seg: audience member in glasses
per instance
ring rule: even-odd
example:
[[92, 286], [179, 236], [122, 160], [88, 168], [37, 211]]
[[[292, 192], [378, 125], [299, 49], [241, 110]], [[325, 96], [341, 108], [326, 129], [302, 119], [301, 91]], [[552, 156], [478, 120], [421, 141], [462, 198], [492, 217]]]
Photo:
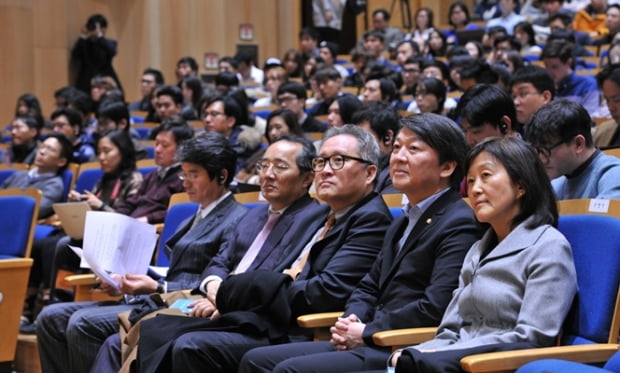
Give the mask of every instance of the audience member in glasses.
[[561, 98], [545, 105], [536, 112], [525, 129], [525, 138], [536, 147], [548, 177], [551, 180], [557, 199], [599, 198], [604, 199], [620, 199], [620, 161], [617, 157], [606, 155], [596, 148], [593, 142], [591, 133], [592, 123], [590, 116], [583, 106]]
[[164, 84], [164, 78], [162, 73], [158, 70], [151, 68], [146, 68], [143, 72], [141, 78], [140, 91], [141, 89], [142, 99], [131, 103], [127, 106], [130, 111], [143, 111], [148, 112], [151, 106], [151, 100], [154, 89], [158, 86]]
[[516, 119], [522, 126], [526, 124], [532, 116], [539, 108], [548, 103], [553, 99], [555, 92], [555, 84], [552, 77], [547, 70], [541, 67], [532, 65], [524, 67], [515, 71], [511, 78], [510, 85], [512, 96], [516, 111]]
[[244, 356], [239, 372], [341, 372], [383, 368], [392, 350], [374, 345], [372, 336], [375, 332], [398, 328], [429, 326], [437, 325], [458, 283], [458, 271], [469, 248], [482, 234], [471, 210], [458, 195], [458, 185], [463, 176], [461, 164], [467, 149], [463, 134], [456, 124], [447, 118], [432, 114], [422, 114], [402, 119], [403, 126], [396, 138], [390, 162], [390, 169], [394, 186], [408, 197], [408, 213], [395, 220], [387, 231], [381, 252], [371, 270], [362, 280], [347, 301], [343, 315], [331, 328], [331, 341], [285, 344], [252, 350]]
[[[171, 264], [167, 276], [157, 281], [149, 276], [140, 274], [127, 274], [123, 277], [114, 275], [123, 293], [135, 295], [186, 289], [198, 285], [202, 271], [222, 245], [227, 230], [236, 223], [247, 210], [235, 201], [227, 188], [233, 176], [236, 154], [224, 137], [216, 134], [207, 134], [187, 141], [177, 155], [181, 164], [184, 186], [191, 200], [201, 205], [197, 214], [180, 223], [177, 231], [166, 243], [166, 252]], [[47, 372], [85, 372], [89, 370], [101, 345], [108, 336], [118, 331], [117, 313], [138, 307], [142, 302], [129, 304], [125, 302], [111, 303], [87, 302], [53, 304], [45, 308], [38, 318], [37, 334], [42, 367]]]
[[[243, 354], [252, 347], [263, 346], [288, 340], [308, 340], [307, 331], [301, 332], [295, 327], [289, 328], [299, 314], [341, 310], [348, 296], [375, 261], [386, 229], [392, 218], [380, 195], [373, 192], [377, 169], [379, 151], [373, 136], [356, 126], [347, 125], [328, 130], [318, 155], [312, 162], [317, 188], [317, 195], [325, 202], [331, 211], [324, 227], [319, 230], [306, 228], [313, 236], [298, 258], [285, 273], [295, 279], [288, 286], [285, 296], [288, 308], [285, 303], [273, 311], [284, 316], [278, 319], [268, 314], [271, 326], [283, 334], [249, 333], [245, 328], [235, 332], [201, 331], [185, 333], [171, 343], [171, 362], [174, 371], [235, 371]], [[161, 348], [153, 338], [166, 343], [170, 343], [170, 336], [146, 332], [159, 330], [163, 323], [168, 328], [170, 320], [158, 320], [161, 316], [143, 323], [139, 348], [140, 354], [140, 369], [153, 370], [160, 359], [167, 360], [161, 353], [166, 347]], [[216, 300], [227, 299], [236, 295], [218, 292]], [[250, 272], [239, 275], [249, 279], [261, 276], [257, 273]], [[160, 348], [143, 351], [145, 345], [156, 345]], [[177, 317], [181, 324], [190, 322], [188, 318]], [[222, 284], [221, 290], [228, 281], [235, 281], [236, 274]], [[171, 325], [170, 330], [177, 335], [177, 325]], [[258, 312], [257, 317], [266, 317]]]

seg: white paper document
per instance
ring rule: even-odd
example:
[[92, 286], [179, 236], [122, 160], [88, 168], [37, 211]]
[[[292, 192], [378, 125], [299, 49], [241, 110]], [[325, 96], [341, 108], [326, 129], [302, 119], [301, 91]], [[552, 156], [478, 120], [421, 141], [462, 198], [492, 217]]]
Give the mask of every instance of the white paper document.
[[127, 273], [136, 274], [146, 274], [157, 240], [157, 235], [155, 227], [125, 215], [114, 213], [98, 211], [88, 211], [86, 215], [82, 257], [82, 263], [86, 262], [88, 267], [105, 283], [118, 289], [118, 285], [109, 274], [113, 272], [122, 276]]

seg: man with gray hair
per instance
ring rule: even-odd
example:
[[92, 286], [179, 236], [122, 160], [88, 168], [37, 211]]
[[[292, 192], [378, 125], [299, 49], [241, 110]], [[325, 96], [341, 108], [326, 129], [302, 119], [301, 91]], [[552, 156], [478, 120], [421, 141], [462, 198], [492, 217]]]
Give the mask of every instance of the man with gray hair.
[[375, 346], [372, 337], [374, 333], [392, 329], [438, 325], [457, 285], [459, 272], [466, 252], [482, 233], [470, 207], [462, 200], [458, 192], [458, 185], [463, 176], [462, 164], [467, 148], [464, 136], [456, 124], [446, 117], [434, 114], [421, 114], [403, 118], [401, 129], [396, 137], [390, 161], [390, 171], [394, 187], [405, 194], [409, 201], [406, 214], [396, 219], [387, 231], [381, 252], [369, 273], [362, 279], [347, 301], [341, 318], [330, 328], [331, 340], [323, 342], [304, 342], [257, 348], [245, 354], [238, 372], [336, 372], [381, 369], [385, 372], [385, 363], [391, 353], [391, 349]]
[[[197, 372], [211, 371], [234, 372], [244, 353], [252, 348], [292, 340], [310, 340], [309, 336], [289, 323], [301, 314], [342, 310], [345, 301], [363, 276], [367, 273], [377, 258], [385, 232], [392, 219], [391, 215], [381, 196], [373, 191], [379, 157], [379, 149], [375, 139], [368, 133], [357, 126], [347, 125], [327, 130], [318, 155], [312, 162], [318, 197], [329, 206], [329, 214], [323, 225], [313, 233], [312, 237], [303, 247], [297, 259], [281, 276], [289, 275], [293, 279], [286, 284], [285, 305], [275, 311], [285, 313], [287, 317], [280, 318], [270, 315], [264, 316], [271, 319], [268, 330], [277, 329], [275, 323], [280, 323], [285, 331], [283, 337], [276, 341], [265, 332], [227, 331], [205, 330], [208, 324], [218, 320], [205, 320], [198, 328], [195, 318], [160, 316], [142, 323], [138, 365], [142, 371], [154, 371], [161, 366], [172, 367], [172, 371]], [[217, 302], [232, 298], [239, 298], [239, 294], [226, 293], [221, 289], [230, 289], [226, 282], [242, 281], [244, 275], [250, 282], [244, 288], [260, 283], [259, 274], [251, 271], [243, 274], [231, 276], [224, 280], [217, 294]], [[230, 319], [236, 313], [222, 314], [222, 318]], [[266, 281], [262, 281], [263, 286], [269, 286]], [[259, 320], [262, 314], [254, 314]], [[150, 350], [145, 346], [156, 346]]]

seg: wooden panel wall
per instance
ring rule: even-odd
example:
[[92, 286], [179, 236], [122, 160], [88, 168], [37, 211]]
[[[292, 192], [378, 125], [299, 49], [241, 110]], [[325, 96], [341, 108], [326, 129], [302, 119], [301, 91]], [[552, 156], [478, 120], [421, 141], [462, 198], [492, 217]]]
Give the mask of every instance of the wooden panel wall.
[[[297, 35], [301, 22], [300, 2], [292, 0], [48, 0], [0, 0], [0, 76], [0, 99], [3, 104], [0, 113], [0, 123], [8, 123], [13, 115], [16, 99], [20, 94], [28, 92], [36, 94], [41, 101], [46, 117], [53, 111], [53, 91], [68, 84], [70, 78], [69, 63], [70, 50], [88, 16], [94, 13], [103, 13], [109, 20], [107, 36], [119, 40], [119, 49], [114, 66], [124, 86], [127, 100], [135, 100], [139, 95], [139, 82], [141, 71], [148, 66], [160, 69], [164, 74], [167, 82], [174, 82], [174, 70], [177, 60], [184, 55], [196, 58], [204, 73], [204, 52], [217, 53], [221, 56], [234, 54], [238, 43], [258, 44], [261, 62], [271, 56], [281, 57], [288, 47], [297, 47]], [[252, 42], [239, 41], [239, 24], [253, 24], [255, 36]]]

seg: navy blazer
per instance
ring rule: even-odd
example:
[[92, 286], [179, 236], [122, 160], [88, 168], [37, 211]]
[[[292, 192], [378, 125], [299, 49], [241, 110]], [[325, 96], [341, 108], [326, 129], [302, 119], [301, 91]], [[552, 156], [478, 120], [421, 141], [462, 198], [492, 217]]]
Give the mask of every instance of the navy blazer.
[[289, 302], [294, 317], [301, 314], [342, 310], [348, 297], [355, 288], [362, 277], [367, 273], [377, 258], [384, 238], [385, 233], [392, 220], [392, 215], [379, 194], [372, 192], [360, 201], [344, 216], [338, 219], [332, 228], [323, 239], [315, 243], [311, 249], [308, 262], [296, 280], [289, 287]]
[[[325, 220], [328, 213], [328, 207], [320, 205], [306, 193], [286, 209], [275, 225], [259, 252], [257, 256], [248, 269], [249, 270], [261, 269], [277, 271], [281, 271], [289, 267], [299, 255], [305, 244], [311, 237], [318, 227], [318, 223]], [[266, 204], [249, 211], [239, 222], [235, 228], [229, 232], [226, 244], [222, 247], [209, 265], [203, 270], [202, 278], [214, 275], [224, 279], [233, 271], [255, 238], [262, 229], [267, 219], [269, 206]], [[311, 233], [310, 231], [311, 226], [317, 226]]]
[[170, 266], [166, 278], [168, 285], [168, 291], [190, 289], [198, 286], [202, 278], [202, 272], [226, 241], [229, 231], [234, 228], [241, 217], [246, 214], [247, 208], [236, 202], [231, 194], [223, 200], [204, 218], [194, 228], [190, 230], [195, 214], [180, 224], [178, 229], [166, 243], [165, 252], [170, 260]]
[[476, 220], [470, 207], [464, 202], [456, 191], [450, 190], [440, 197], [424, 212], [406, 241], [402, 250], [398, 251], [398, 243], [408, 222], [408, 217], [404, 215], [395, 220], [386, 234], [380, 256], [370, 271], [362, 280], [347, 302], [344, 315], [355, 314], [366, 326], [362, 336], [367, 345], [373, 346], [372, 336], [375, 332], [392, 329], [412, 327], [437, 326], [451, 298], [452, 292], [458, 285], [458, 276], [466, 251], [482, 236], [482, 229]]

